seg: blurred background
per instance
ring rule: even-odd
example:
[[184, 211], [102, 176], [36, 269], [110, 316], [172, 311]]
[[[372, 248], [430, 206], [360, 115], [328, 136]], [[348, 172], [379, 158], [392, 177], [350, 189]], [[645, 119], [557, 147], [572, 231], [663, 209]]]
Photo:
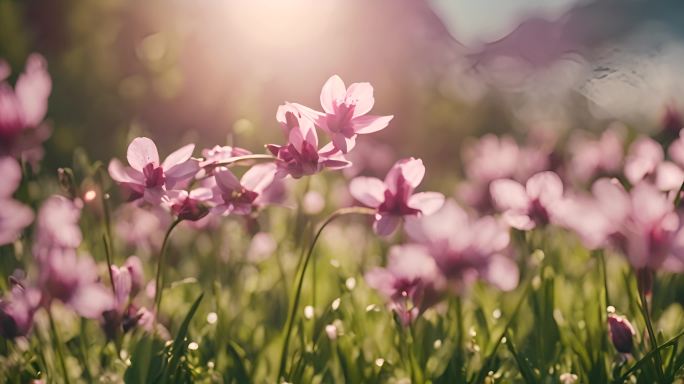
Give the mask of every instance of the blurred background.
[[579, 1], [575, 0], [441, 0], [311, 1], [127, 0], [0, 0], [0, 55], [13, 66], [13, 82], [31, 51], [45, 55], [54, 84], [47, 116], [55, 131], [47, 144], [45, 167], [54, 168], [69, 162], [74, 147], [84, 147], [94, 159], [107, 160], [113, 156], [122, 157], [129, 137], [142, 134], [154, 136], [163, 154], [191, 140], [201, 147], [234, 143], [260, 153], [263, 143], [283, 141], [275, 120], [276, 106], [287, 100], [320, 109], [318, 98], [323, 81], [337, 73], [347, 82], [370, 81], [375, 88], [375, 113], [396, 115], [389, 128], [370, 139], [361, 140], [372, 152], [373, 160], [386, 170], [397, 156], [423, 156], [431, 167], [458, 169], [463, 139], [492, 132], [560, 140], [569, 129], [602, 129], [614, 119], [648, 132], [662, 129], [667, 111], [684, 110], [684, 44], [684, 3], [674, 0], [646, 1], [624, 0]]

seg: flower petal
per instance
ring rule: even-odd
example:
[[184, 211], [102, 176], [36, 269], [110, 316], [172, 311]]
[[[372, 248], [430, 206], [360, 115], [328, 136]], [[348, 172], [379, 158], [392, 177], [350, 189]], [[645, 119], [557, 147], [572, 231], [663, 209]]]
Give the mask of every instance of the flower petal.
[[112, 179], [117, 182], [122, 183], [129, 183], [134, 184], [143, 183], [144, 179], [143, 174], [133, 169], [133, 168], [124, 166], [118, 159], [112, 159], [109, 164], [108, 169], [109, 174]]
[[490, 192], [493, 200], [497, 207], [502, 210], [507, 210], [511, 209], [520, 210], [525, 210], [529, 204], [529, 200], [524, 187], [516, 181], [509, 179], [500, 179], [493, 181], [490, 185]]
[[132, 168], [141, 172], [146, 165], [151, 163], [158, 167], [159, 163], [159, 157], [156, 145], [152, 140], [146, 137], [139, 137], [134, 139], [130, 144], [127, 151], [127, 159]]
[[192, 178], [200, 169], [198, 160], [193, 159], [189, 159], [184, 162], [174, 166], [164, 172], [166, 180], [165, 184], [167, 188], [172, 188], [178, 183], [184, 180]]
[[335, 112], [336, 105], [346, 97], [346, 91], [345, 84], [339, 76], [333, 75], [327, 80], [322, 89], [320, 96], [321, 105], [326, 113], [330, 113], [331, 114]]
[[559, 176], [555, 173], [550, 171], [542, 172], [536, 174], [529, 179], [526, 184], [526, 190], [527, 194], [530, 199], [538, 199], [545, 205], [550, 205], [559, 201], [563, 195], [563, 185]]
[[228, 168], [222, 168], [216, 172], [215, 172], [214, 176], [217, 185], [222, 192], [227, 193], [240, 189], [241, 187], [240, 181], [237, 178]]
[[242, 176], [241, 181], [242, 186], [251, 191], [260, 193], [270, 185], [274, 180], [277, 168], [276, 163], [267, 163], [263, 164], [258, 164], [253, 166]]
[[445, 201], [445, 197], [443, 194], [435, 192], [420, 192], [422, 193], [417, 193], [411, 196], [408, 201], [408, 206], [412, 208], [419, 209], [423, 215], [430, 215], [436, 212], [443, 206]]
[[0, 175], [2, 175], [3, 182], [0, 185], [0, 199], [10, 197], [14, 194], [20, 183], [22, 178], [22, 174], [20, 165], [14, 158], [7, 156], [0, 158]]
[[389, 123], [393, 118], [393, 115], [383, 116], [369, 115], [365, 115], [354, 118], [352, 121], [353, 128], [355, 133], [362, 134], [367, 134], [376, 132], [386, 128]]
[[388, 214], [376, 214], [376, 220], [373, 225], [374, 232], [380, 236], [388, 236], [392, 234], [396, 229], [399, 225], [401, 221], [401, 217], [396, 215]]
[[174, 166], [182, 163], [186, 161], [191, 157], [195, 147], [195, 144], [188, 144], [175, 151], [165, 158], [162, 164], [162, 168], [166, 170], [170, 169]]
[[32, 54], [27, 60], [25, 72], [19, 76], [15, 86], [16, 95], [22, 107], [26, 124], [29, 126], [35, 127], [41, 123], [47, 111], [47, 101], [51, 91], [52, 83], [49, 75], [47, 72], [45, 59], [41, 56], [37, 54]]
[[364, 205], [374, 208], [378, 207], [384, 200], [384, 194], [386, 187], [382, 181], [376, 178], [370, 177], [357, 177], [350, 181], [349, 188], [350, 192], [353, 197]]
[[350, 85], [346, 93], [346, 103], [355, 105], [354, 113], [354, 117], [356, 117], [364, 115], [370, 111], [374, 105], [373, 88], [371, 84], [367, 82], [363, 82], [361, 83], [354, 83]]

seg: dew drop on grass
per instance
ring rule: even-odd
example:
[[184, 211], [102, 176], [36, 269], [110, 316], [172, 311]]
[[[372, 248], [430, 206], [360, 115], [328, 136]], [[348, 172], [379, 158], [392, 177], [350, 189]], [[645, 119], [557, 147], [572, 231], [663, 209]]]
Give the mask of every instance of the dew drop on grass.
[[309, 305], [304, 308], [304, 315], [307, 320], [309, 320], [313, 318], [314, 314], [314, 308], [311, 306]]
[[614, 306], [610, 305], [607, 308], [607, 313], [610, 314], [614, 314], [616, 312], [616, 308]]
[[340, 306], [341, 300], [340, 298], [336, 298], [332, 303], [331, 307], [333, 311], [334, 311], [338, 310]]
[[198, 343], [194, 342], [190, 342], [188, 346], [188, 349], [192, 351], [195, 351], [199, 349], [199, 347]]
[[351, 291], [352, 290], [356, 287], [356, 279], [353, 277], [348, 277], [350, 278], [346, 279], [345, 284], [346, 288]]
[[434, 349], [438, 349], [441, 348], [442, 344], [442, 343], [441, 339], [438, 339], [434, 341], [433, 345]]
[[217, 322], [218, 318], [218, 317], [217, 313], [213, 312], [208, 313], [208, 314], [206, 319], [209, 324], [214, 324]]
[[497, 320], [501, 318], [502, 314], [501, 310], [497, 308], [492, 313], [492, 317]]
[[385, 360], [383, 358], [379, 358], [375, 360], [375, 365], [379, 367], [382, 367], [384, 364]]

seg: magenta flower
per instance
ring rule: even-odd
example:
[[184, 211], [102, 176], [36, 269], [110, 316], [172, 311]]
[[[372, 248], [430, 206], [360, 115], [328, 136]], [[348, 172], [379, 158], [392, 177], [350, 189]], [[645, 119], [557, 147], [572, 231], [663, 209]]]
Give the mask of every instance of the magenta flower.
[[0, 71], [0, 155], [8, 155], [16, 157], [23, 157], [30, 161], [38, 161], [42, 156], [42, 150], [39, 145], [49, 136], [49, 128], [41, 125], [47, 111], [47, 100], [51, 91], [51, 80], [46, 70], [46, 64], [44, 58], [37, 54], [32, 54], [27, 59], [25, 71], [19, 77], [13, 90], [11, 86], [3, 80], [9, 75], [9, 67], [5, 64]]
[[225, 146], [220, 146], [216, 145], [210, 149], [203, 149], [202, 152], [203, 160], [199, 164], [200, 167], [210, 171], [221, 164], [224, 164], [233, 161], [235, 158], [253, 154], [249, 150], [237, 147]]
[[194, 144], [189, 144], [173, 152], [160, 164], [157, 148], [153, 141], [145, 137], [137, 137], [128, 146], [127, 157], [130, 167], [125, 167], [115, 158], [109, 164], [109, 175], [130, 194], [130, 200], [134, 200], [142, 197], [146, 201], [152, 204], [159, 204], [165, 191], [172, 188], [178, 183], [192, 178], [199, 169], [198, 161], [191, 158], [194, 148]]
[[398, 316], [403, 325], [407, 326], [427, 309], [439, 301], [443, 285], [443, 279], [434, 260], [426, 251], [424, 247], [417, 245], [406, 245], [402, 246], [393, 246], [389, 252], [387, 268], [375, 268], [366, 273], [364, 277], [367, 285], [376, 290], [389, 302], [389, 306]]
[[234, 214], [239, 215], [250, 215], [256, 208], [269, 202], [264, 199], [264, 193], [267, 189], [274, 181], [277, 170], [275, 164], [271, 163], [255, 165], [246, 172], [240, 180], [227, 168], [220, 168], [215, 171], [214, 176], [217, 185], [213, 189], [213, 200], [217, 205], [213, 208], [213, 212], [222, 215]]
[[20, 235], [24, 228], [28, 226], [33, 220], [34, 215], [30, 208], [13, 199], [12, 196], [19, 185], [21, 180], [21, 171], [20, 166], [15, 159], [8, 157], [0, 157], [0, 175], [2, 175], [4, 181], [0, 185], [0, 206], [3, 206], [0, 210], [0, 246], [14, 242]]
[[432, 215], [407, 220], [405, 227], [407, 233], [412, 240], [425, 246], [428, 252], [434, 259], [441, 273], [445, 276], [452, 291], [459, 293], [477, 279], [484, 280], [504, 290], [511, 290], [517, 286], [519, 277], [517, 264], [506, 255], [509, 244], [509, 228], [490, 216], [479, 218], [471, 218], [462, 208], [452, 201], [447, 201], [441, 209]]
[[419, 185], [424, 177], [425, 169], [422, 160], [413, 158], [399, 160], [390, 170], [383, 181], [372, 177], [357, 177], [352, 180], [349, 187], [352, 196], [366, 206], [376, 209], [375, 220], [373, 227], [375, 232], [381, 236], [387, 236], [393, 233], [401, 222], [402, 218], [406, 217], [432, 214], [444, 204], [444, 197], [441, 193], [429, 192], [413, 193], [415, 188]]
[[612, 343], [618, 352], [626, 354], [632, 352], [633, 346], [633, 340], [636, 335], [636, 332], [634, 328], [627, 318], [612, 313], [608, 315], [608, 324]]
[[385, 128], [394, 116], [383, 116], [367, 115], [374, 105], [373, 88], [369, 83], [353, 83], [347, 89], [340, 76], [334, 75], [327, 80], [322, 89], [320, 99], [325, 114], [315, 121], [323, 129], [330, 134], [335, 148], [345, 154], [353, 147], [356, 134], [367, 134], [379, 131]]
[[662, 146], [652, 139], [642, 136], [635, 141], [630, 147], [628, 154], [626, 158], [624, 172], [626, 177], [633, 186], [643, 179], [654, 176], [658, 166], [664, 159], [664, 154]]
[[608, 242], [625, 256], [637, 273], [659, 270], [661, 268], [674, 272], [684, 271], [684, 233], [680, 219], [671, 200], [667, 196], [652, 185], [643, 182], [636, 185], [629, 193], [617, 183], [607, 179], [600, 179], [593, 185], [593, 192], [601, 211], [612, 225], [607, 238]]
[[209, 208], [206, 203], [212, 198], [212, 189], [200, 187], [190, 191], [182, 190], [175, 190], [169, 191], [162, 198], [162, 205], [168, 208], [173, 215], [182, 220], [196, 221], [201, 219], [209, 213]]
[[111, 274], [115, 293], [113, 307], [103, 313], [102, 325], [107, 335], [112, 339], [116, 337], [120, 330], [126, 332], [135, 327], [143, 315], [133, 302], [134, 298], [143, 287], [143, 275], [142, 264], [140, 260], [137, 256], [130, 256], [121, 267], [111, 265]]
[[39, 307], [41, 299], [41, 294], [37, 289], [29, 287], [24, 287], [19, 284], [15, 284], [12, 288], [11, 292], [8, 298], [0, 300], [0, 336], [9, 339], [25, 336], [28, 334], [33, 324], [34, 313]]
[[300, 178], [305, 175], [311, 175], [319, 172], [326, 168], [339, 169], [347, 167], [351, 164], [330, 143], [319, 150], [318, 145], [318, 137], [312, 120], [304, 115], [297, 107], [291, 104], [287, 104], [279, 107], [277, 115], [278, 119], [288, 134], [288, 143], [283, 146], [271, 144], [267, 145], [267, 149], [277, 158], [276, 163], [278, 167], [278, 177], [289, 175], [295, 178]]
[[494, 181], [490, 187], [492, 197], [498, 208], [504, 211], [503, 216], [510, 226], [522, 230], [529, 230], [539, 226], [544, 226], [556, 220], [556, 212], [563, 199], [563, 185], [561, 180], [555, 172], [546, 171], [534, 175], [527, 181], [525, 186], [511, 179], [502, 179]]

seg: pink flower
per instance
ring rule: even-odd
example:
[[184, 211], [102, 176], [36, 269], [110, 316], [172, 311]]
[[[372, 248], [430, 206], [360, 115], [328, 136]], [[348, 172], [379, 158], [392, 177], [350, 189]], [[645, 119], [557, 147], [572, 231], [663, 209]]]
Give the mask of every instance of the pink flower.
[[52, 195], [43, 203], [38, 213], [36, 229], [36, 233], [33, 250], [34, 256], [40, 261], [48, 259], [54, 254], [59, 255], [63, 253], [73, 253], [80, 244], [82, 240], [82, 234], [79, 226], [79, 222], [81, 211], [80, 201], [73, 201], [58, 195]]
[[9, 339], [24, 336], [28, 334], [33, 324], [33, 319], [35, 312], [39, 307], [41, 298], [41, 294], [37, 289], [29, 287], [26, 288], [16, 283], [12, 288], [11, 293], [8, 298], [0, 300], [0, 336]]
[[145, 201], [155, 205], [160, 203], [164, 192], [171, 189], [178, 183], [192, 178], [199, 169], [198, 161], [191, 158], [194, 148], [194, 144], [189, 144], [173, 152], [160, 164], [157, 148], [153, 141], [145, 137], [139, 137], [134, 139], [128, 147], [127, 156], [130, 167], [124, 167], [118, 159], [113, 159], [109, 165], [110, 176], [130, 193], [130, 199], [134, 200], [143, 197]]
[[407, 233], [412, 240], [425, 246], [428, 252], [434, 259], [440, 271], [446, 278], [452, 290], [459, 293], [476, 279], [482, 279], [504, 290], [511, 290], [517, 286], [519, 275], [516, 263], [505, 255], [509, 244], [509, 228], [490, 216], [479, 218], [472, 218], [453, 201], [447, 201], [441, 209], [432, 215], [407, 220], [405, 228]]
[[343, 153], [347, 153], [353, 146], [356, 135], [373, 133], [384, 129], [394, 116], [383, 116], [367, 115], [374, 105], [373, 88], [369, 83], [353, 83], [347, 89], [340, 76], [334, 75], [327, 80], [322, 89], [320, 99], [325, 114], [316, 120], [317, 124], [331, 135], [334, 146]]
[[134, 305], [133, 300], [143, 286], [143, 275], [142, 264], [140, 260], [137, 256], [130, 256], [121, 267], [111, 265], [111, 274], [115, 293], [113, 307], [103, 313], [102, 324], [106, 334], [112, 339], [116, 337], [121, 331], [126, 332], [136, 326], [142, 314], [139, 313], [139, 309]]
[[612, 343], [618, 352], [623, 353], [631, 353], [633, 348], [633, 339], [636, 335], [636, 332], [634, 328], [627, 318], [612, 313], [608, 315], [608, 324]]
[[443, 284], [443, 280], [433, 258], [427, 253], [424, 247], [417, 245], [406, 245], [402, 246], [393, 246], [389, 252], [387, 268], [375, 268], [366, 273], [364, 277], [368, 286], [378, 291], [383, 297], [389, 301], [389, 306], [399, 317], [403, 325], [407, 326], [428, 308], [439, 301]]
[[196, 221], [201, 219], [209, 213], [209, 209], [206, 204], [212, 197], [212, 189], [200, 187], [190, 191], [182, 190], [175, 190], [167, 192], [162, 198], [162, 205], [168, 208], [173, 215], [182, 220]]
[[203, 149], [202, 152], [203, 159], [199, 164], [200, 167], [210, 171], [217, 166], [231, 161], [238, 157], [245, 156], [253, 153], [248, 150], [238, 147], [224, 146], [220, 146], [216, 145], [210, 149]]
[[12, 199], [12, 196], [19, 185], [21, 180], [21, 171], [20, 166], [16, 160], [10, 157], [0, 157], [0, 174], [3, 178], [3, 182], [0, 185], [0, 216], [0, 246], [14, 242], [25, 228], [33, 221], [33, 213], [30, 208]]
[[52, 84], [49, 75], [46, 70], [46, 64], [44, 58], [37, 54], [32, 54], [27, 59], [25, 71], [19, 77], [13, 90], [4, 80], [9, 74], [9, 67], [4, 65], [0, 75], [0, 155], [7, 155], [26, 158], [31, 161], [38, 160], [42, 157], [42, 150], [39, 146], [49, 135], [49, 129], [41, 125], [47, 111], [47, 100], [50, 93]]
[[671, 200], [663, 193], [659, 191], [652, 185], [643, 182], [636, 185], [629, 193], [617, 183], [607, 179], [600, 179], [594, 184], [593, 192], [608, 222], [612, 224], [607, 239], [611, 245], [619, 250], [625, 256], [636, 271], [655, 271], [662, 268], [675, 272], [684, 271], [684, 232], [678, 215]]
[[633, 186], [640, 181], [654, 175], [658, 166], [664, 159], [663, 147], [655, 141], [647, 137], [642, 136], [631, 145], [626, 159], [624, 172], [626, 177]]
[[511, 179], [503, 179], [494, 181], [490, 187], [492, 197], [498, 208], [504, 211], [503, 217], [512, 227], [522, 230], [528, 230], [551, 223], [556, 219], [556, 212], [563, 199], [563, 183], [555, 172], [546, 171], [534, 175], [527, 181], [525, 186]]
[[213, 201], [217, 204], [213, 209], [214, 213], [225, 215], [231, 214], [244, 215], [252, 214], [253, 210], [264, 204], [269, 203], [264, 198], [264, 193], [267, 189], [274, 181], [276, 173], [276, 165], [272, 163], [255, 165], [246, 172], [239, 181], [228, 168], [220, 168], [215, 171], [214, 176], [217, 185], [213, 189]]
[[394, 232], [400, 223], [403, 217], [433, 214], [444, 204], [444, 195], [434, 192], [424, 192], [413, 194], [414, 190], [421, 182], [424, 177], [425, 169], [422, 160], [413, 158], [399, 160], [390, 170], [386, 176], [384, 182], [376, 178], [370, 177], [358, 177], [352, 180], [349, 187], [352, 196], [366, 206], [376, 209], [375, 220], [373, 227], [375, 232], [381, 236], [387, 236]]
[[290, 103], [279, 107], [277, 115], [278, 120], [282, 124], [288, 135], [288, 142], [284, 147], [272, 144], [267, 145], [267, 149], [277, 158], [276, 163], [278, 167], [278, 177], [289, 175], [295, 178], [299, 178], [305, 175], [310, 175], [320, 172], [325, 168], [338, 169], [347, 167], [351, 164], [330, 144], [318, 150], [318, 137], [312, 120], [306, 116], [295, 106]]
[[670, 145], [668, 149], [668, 153], [671, 159], [680, 167], [684, 167], [684, 128], [679, 133], [679, 137], [674, 141]]
[[618, 173], [622, 164], [623, 158], [623, 136], [617, 127], [611, 127], [602, 133], [598, 140], [592, 140], [585, 137], [579, 136], [574, 137], [570, 144], [571, 158], [569, 166], [569, 172], [576, 179], [581, 182], [585, 182], [590, 180], [597, 175], [612, 175]]

